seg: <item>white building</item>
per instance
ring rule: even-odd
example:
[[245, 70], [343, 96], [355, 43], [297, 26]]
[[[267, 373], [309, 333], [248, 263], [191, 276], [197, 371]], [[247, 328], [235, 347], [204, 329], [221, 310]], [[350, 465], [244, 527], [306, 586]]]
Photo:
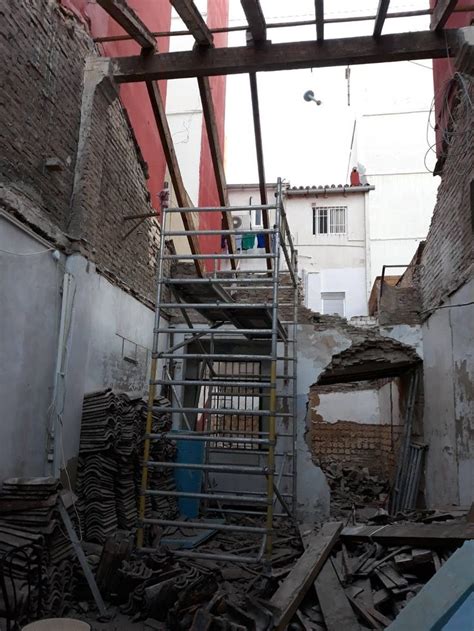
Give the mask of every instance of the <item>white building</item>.
[[[367, 315], [367, 299], [370, 292], [370, 278], [368, 274], [367, 250], [368, 246], [366, 225], [368, 213], [368, 192], [374, 189], [371, 185], [358, 186], [306, 187], [285, 187], [285, 205], [290, 229], [298, 254], [299, 270], [304, 283], [305, 305], [314, 311], [330, 314], [337, 313], [348, 318], [359, 315]], [[229, 185], [229, 196], [231, 205], [259, 204], [258, 186], [254, 184]], [[258, 231], [262, 225], [259, 211], [252, 211], [251, 216], [243, 221], [250, 230]], [[268, 198], [272, 199], [275, 185], [270, 185]]]
[[367, 219], [368, 245], [368, 274], [371, 286], [376, 277], [381, 275], [383, 265], [396, 265], [402, 267], [390, 269], [390, 274], [401, 275], [412, 258], [419, 244], [427, 235], [436, 199], [438, 181], [427, 168], [426, 163], [434, 161], [427, 151], [427, 137], [434, 142], [433, 133], [428, 124], [429, 111], [423, 109], [407, 110], [362, 115], [356, 123], [349, 163], [351, 167], [356, 166], [361, 174], [362, 181], [367, 181], [375, 187], [370, 196]]

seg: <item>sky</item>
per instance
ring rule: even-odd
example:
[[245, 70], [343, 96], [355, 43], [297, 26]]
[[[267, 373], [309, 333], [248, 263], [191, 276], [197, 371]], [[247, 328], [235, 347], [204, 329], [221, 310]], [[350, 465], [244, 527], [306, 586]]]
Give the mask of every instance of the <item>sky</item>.
[[[350, 67], [350, 107], [348, 103], [348, 84], [343, 67], [258, 73], [260, 110], [267, 182], [282, 177], [294, 186], [347, 183], [348, 161], [354, 122], [362, 114], [430, 110], [433, 97], [433, 84], [430, 60], [355, 66]], [[226, 122], [226, 148], [225, 157], [227, 182], [232, 184], [258, 181], [248, 75], [229, 75], [227, 81]], [[267, 23], [314, 19], [314, 0], [260, 0]], [[375, 15], [379, 0], [325, 0], [325, 16], [330, 17]], [[270, 29], [266, 32], [273, 43], [315, 39], [315, 26]], [[332, 24], [325, 27], [325, 38], [370, 35], [374, 22], [354, 22], [347, 24]], [[429, 29], [429, 16], [386, 20], [383, 33]], [[426, 9], [429, 0], [391, 0], [390, 12]], [[239, 0], [230, 0], [230, 25], [246, 24]], [[245, 45], [245, 32], [229, 33], [229, 46]], [[311, 89], [322, 102], [321, 106], [304, 101], [303, 93]], [[420, 147], [420, 152], [428, 152], [427, 165], [432, 167], [435, 155], [429, 151], [429, 137], [425, 147]]]

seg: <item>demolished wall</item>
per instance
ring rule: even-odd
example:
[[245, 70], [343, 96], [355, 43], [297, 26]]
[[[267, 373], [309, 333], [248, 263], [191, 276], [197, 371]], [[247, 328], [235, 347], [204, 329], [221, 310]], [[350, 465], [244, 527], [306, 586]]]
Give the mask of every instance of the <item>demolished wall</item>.
[[[154, 221], [146, 220], [128, 238], [124, 236], [134, 223], [124, 222], [125, 215], [144, 214], [151, 209], [144, 164], [127, 117], [113, 84], [101, 74], [99, 58], [96, 65], [86, 60], [97, 53], [84, 25], [53, 0], [20, 0], [14, 3], [3, 3], [0, 9], [1, 46], [6, 71], [2, 91], [2, 155], [0, 159], [0, 249], [4, 301], [0, 299], [1, 345], [7, 352], [2, 358], [4, 367], [15, 366], [2, 372], [0, 400], [2, 477], [43, 475], [69, 463], [73, 474], [78, 449], [82, 400], [86, 391], [112, 386], [118, 390], [140, 392], [146, 388], [152, 338], [155, 267], [158, 231]], [[60, 430], [53, 432], [54, 422]]]
[[474, 85], [472, 76], [463, 75], [458, 80], [457, 106], [451, 113], [452, 130], [447, 132], [448, 144], [437, 201], [421, 262], [421, 284], [423, 304], [423, 333], [425, 364], [424, 374], [426, 439], [429, 444], [426, 468], [428, 506], [454, 504], [469, 505], [474, 499], [474, 432], [472, 422], [474, 415], [474, 362], [473, 358], [474, 338], [474, 310], [473, 249], [472, 198], [474, 165], [474, 132], [472, 108], [474, 97]]

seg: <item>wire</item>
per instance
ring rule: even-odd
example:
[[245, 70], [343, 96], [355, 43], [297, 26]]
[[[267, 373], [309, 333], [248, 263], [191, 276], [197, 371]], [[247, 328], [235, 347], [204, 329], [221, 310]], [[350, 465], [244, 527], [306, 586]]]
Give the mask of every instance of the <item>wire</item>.
[[30, 252], [24, 253], [14, 252], [3, 249], [0, 248], [0, 252], [2, 253], [11, 255], [16, 256], [32, 256], [39, 255], [52, 251], [56, 250], [56, 248], [52, 247], [51, 247], [44, 250], [35, 252]]
[[442, 305], [438, 307], [432, 309], [424, 310], [426, 311], [421, 311], [421, 314], [428, 313], [432, 313], [438, 310], [443, 309], [454, 308], [459, 307], [463, 307], [467, 306], [474, 305], [474, 301], [469, 301], [471, 302], [464, 303], [460, 303], [452, 305]]

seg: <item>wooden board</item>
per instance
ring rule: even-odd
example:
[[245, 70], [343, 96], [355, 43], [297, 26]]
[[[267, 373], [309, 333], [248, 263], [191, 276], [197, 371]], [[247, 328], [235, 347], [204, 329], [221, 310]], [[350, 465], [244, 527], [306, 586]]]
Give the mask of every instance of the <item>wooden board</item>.
[[276, 630], [283, 631], [291, 620], [304, 596], [313, 583], [323, 566], [337, 540], [342, 529], [342, 522], [329, 522], [322, 527], [318, 534], [313, 535], [304, 553], [296, 563], [288, 576], [272, 597], [270, 604], [277, 609], [274, 622]]
[[377, 542], [386, 546], [411, 545], [422, 548], [451, 546], [455, 544], [459, 544], [466, 540], [474, 540], [474, 523], [458, 522], [452, 523], [445, 522], [429, 524], [414, 523], [376, 526], [345, 527], [341, 534], [341, 538], [345, 541], [370, 541]]
[[360, 630], [360, 626], [342, 586], [334, 569], [330, 559], [328, 559], [324, 565], [315, 582], [315, 586], [319, 603], [323, 614], [325, 623], [328, 631], [340, 631], [344, 629], [349, 631], [356, 631]]
[[455, 56], [463, 43], [460, 29], [447, 29], [441, 34], [431, 31], [412, 32], [382, 35], [378, 39], [371, 36], [352, 37], [324, 40], [324, 46], [316, 46], [314, 41], [309, 41], [282, 43], [263, 43], [259, 46], [243, 46], [156, 54], [146, 59], [139, 56], [121, 57], [110, 59], [113, 78], [119, 83], [174, 79], [179, 78], [221, 75], [315, 67], [324, 67], [435, 58], [445, 58], [449, 56]]

